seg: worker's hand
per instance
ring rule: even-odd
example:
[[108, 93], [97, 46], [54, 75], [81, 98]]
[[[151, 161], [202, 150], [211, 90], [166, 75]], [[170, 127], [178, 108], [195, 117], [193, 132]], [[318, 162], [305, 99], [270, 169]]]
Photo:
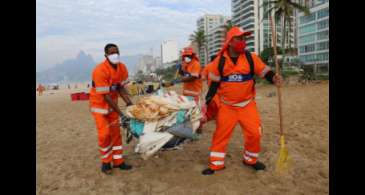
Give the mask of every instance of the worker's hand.
[[283, 82], [283, 79], [281, 75], [276, 74], [273, 78], [273, 80], [274, 84], [278, 87], [281, 87]]

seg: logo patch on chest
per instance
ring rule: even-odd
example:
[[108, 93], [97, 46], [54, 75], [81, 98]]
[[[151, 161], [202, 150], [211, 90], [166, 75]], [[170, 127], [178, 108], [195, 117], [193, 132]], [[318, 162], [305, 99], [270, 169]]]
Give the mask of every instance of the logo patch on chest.
[[251, 78], [253, 77], [249, 74], [234, 74], [224, 77], [222, 77], [222, 81], [229, 82], [243, 82], [245, 81], [253, 79]]

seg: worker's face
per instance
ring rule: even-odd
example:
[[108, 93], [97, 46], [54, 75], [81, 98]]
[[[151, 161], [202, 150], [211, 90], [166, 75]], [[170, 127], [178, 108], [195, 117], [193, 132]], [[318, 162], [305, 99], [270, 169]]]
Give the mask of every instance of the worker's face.
[[235, 42], [242, 41], [246, 41], [245, 37], [243, 35], [241, 36], [237, 36], [233, 37], [229, 44], [229, 46], [235, 45], [234, 44]]
[[119, 63], [120, 63], [119, 51], [117, 47], [110, 47], [107, 51], [105, 55], [105, 56], [109, 61], [110, 63], [115, 65]]
[[242, 35], [243, 36], [239, 36], [233, 37], [229, 44], [230, 47], [233, 52], [241, 54], [242, 52], [243, 54], [246, 47], [246, 41], [244, 36]]
[[105, 57], [106, 57], [113, 54], [118, 54], [119, 56], [119, 49], [116, 47], [110, 47], [107, 51], [105, 55]]
[[185, 55], [183, 59], [184, 61], [184, 62], [188, 63], [192, 61], [192, 56], [190, 55], [186, 55], [186, 57]]

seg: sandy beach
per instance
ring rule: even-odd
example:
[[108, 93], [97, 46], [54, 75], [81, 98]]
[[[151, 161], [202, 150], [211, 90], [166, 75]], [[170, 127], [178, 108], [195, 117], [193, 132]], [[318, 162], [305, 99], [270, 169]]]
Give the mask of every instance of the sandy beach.
[[278, 174], [274, 172], [276, 162], [279, 152], [279, 130], [277, 100], [277, 96], [270, 97], [267, 95], [277, 90], [274, 86], [257, 86], [257, 101], [263, 126], [262, 149], [259, 159], [267, 165], [266, 171], [257, 172], [241, 164], [241, 156], [243, 141], [241, 129], [238, 124], [231, 138], [226, 159], [226, 169], [211, 176], [201, 176], [201, 171], [207, 166], [210, 142], [216, 125], [213, 121], [205, 125], [203, 135], [200, 140], [183, 145], [183, 150], [179, 150], [159, 152], [148, 160], [142, 160], [139, 155], [134, 153], [135, 140], [126, 145], [127, 161], [135, 167], [132, 171], [126, 172], [113, 169], [113, 176], [106, 176], [100, 172], [100, 164], [95, 123], [88, 109], [88, 101], [71, 102], [70, 93], [77, 91], [88, 91], [88, 89], [65, 89], [45, 91], [43, 96], [37, 96], [36, 103], [36, 117], [37, 149], [36, 158], [37, 194], [44, 195], [62, 194], [67, 195], [80, 194], [91, 195], [150, 194], [251, 194], [255, 195], [278, 194], [329, 194], [329, 107], [329, 91], [328, 81], [316, 84], [302, 85], [291, 85], [283, 87], [283, 105], [284, 127], [289, 154], [292, 160], [291, 166], [286, 174]]

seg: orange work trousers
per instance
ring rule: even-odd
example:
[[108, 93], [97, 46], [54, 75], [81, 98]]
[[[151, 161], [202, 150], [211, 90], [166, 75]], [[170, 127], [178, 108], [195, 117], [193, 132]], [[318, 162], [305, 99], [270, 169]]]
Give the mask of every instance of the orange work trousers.
[[108, 114], [92, 113], [95, 120], [97, 129], [99, 150], [101, 155], [101, 161], [104, 163], [109, 163], [113, 162], [113, 166], [117, 166], [123, 163], [123, 159], [122, 156], [123, 152], [122, 139], [120, 131], [120, 121], [118, 113], [112, 112]]
[[213, 136], [212, 140], [212, 144], [210, 148], [209, 167], [214, 170], [224, 169], [224, 161], [226, 153], [226, 149], [230, 138], [237, 123], [239, 123], [243, 131], [244, 144], [243, 159], [244, 162], [250, 164], [255, 164], [257, 160], [260, 150], [261, 128], [261, 124], [259, 114], [257, 110], [256, 103], [253, 99], [252, 101], [243, 107], [237, 107], [229, 105], [222, 103], [219, 105], [218, 112], [216, 118], [216, 129]]

